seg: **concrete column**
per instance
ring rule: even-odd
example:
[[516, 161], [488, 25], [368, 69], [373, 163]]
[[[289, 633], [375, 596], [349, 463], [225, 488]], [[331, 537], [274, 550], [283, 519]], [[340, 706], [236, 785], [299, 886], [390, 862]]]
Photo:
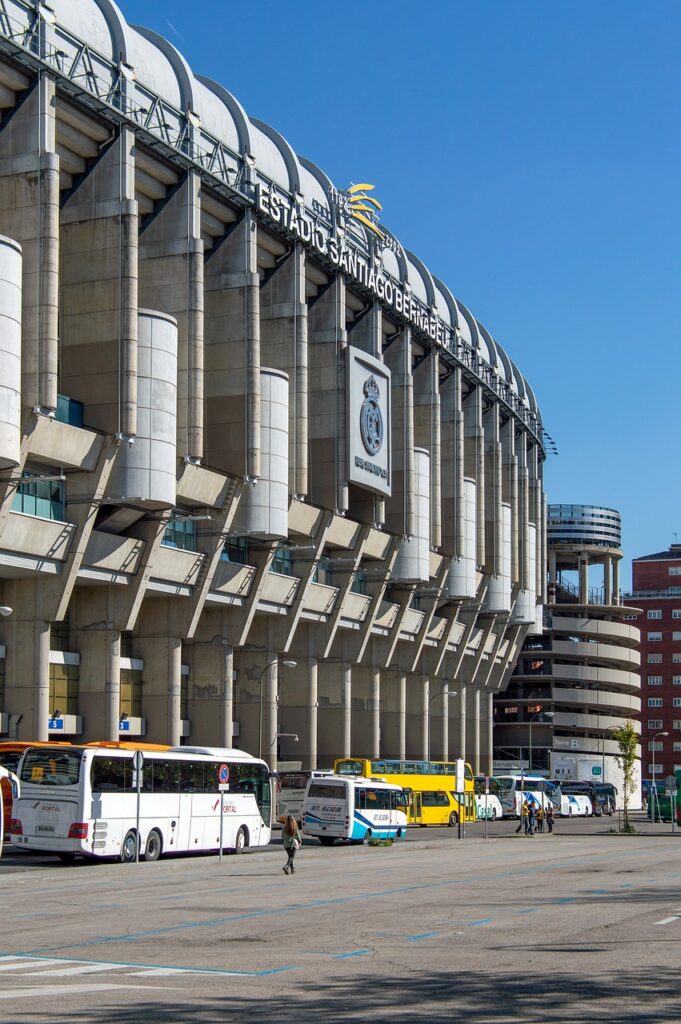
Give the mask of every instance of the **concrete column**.
[[[556, 599], [557, 573], [557, 562], [555, 549], [549, 549], [548, 556], [548, 573], [549, 577], [548, 590], [548, 600], [550, 604], [555, 603]], [[538, 545], [537, 550], [537, 558], [539, 560], [540, 552]], [[536, 537], [539, 543], [539, 531]]]
[[203, 457], [204, 317], [204, 266], [201, 222], [200, 178], [191, 170], [141, 234], [139, 253], [139, 303], [141, 308], [159, 310], [172, 315], [177, 320], [178, 336], [177, 408], [177, 440], [178, 456], [187, 455], [196, 458]]
[[175, 638], [169, 638], [168, 665], [168, 743], [172, 746], [179, 746], [181, 738], [181, 674], [182, 640]]
[[47, 741], [49, 737], [48, 723], [51, 710], [49, 704], [49, 666], [50, 644], [50, 623], [38, 619], [35, 624], [35, 661], [34, 738], [39, 741]]
[[54, 410], [57, 400], [58, 344], [59, 236], [59, 158], [56, 153], [56, 100], [54, 79], [42, 72], [21, 98], [20, 104], [5, 121], [0, 138], [0, 216], [3, 233], [21, 243], [23, 256], [22, 322], [22, 406], [25, 414], [37, 406]]
[[246, 210], [227, 238], [207, 259], [204, 270], [205, 294], [205, 381], [206, 459], [211, 466], [241, 476], [260, 477], [260, 371], [261, 367], [257, 227], [253, 211]]
[[309, 397], [310, 433], [309, 449], [310, 459], [310, 492], [312, 504], [347, 512], [349, 501], [346, 458], [346, 350], [347, 344], [345, 284], [344, 275], [339, 273], [334, 276], [328, 287], [309, 310], [308, 323], [310, 377], [315, 383]]
[[406, 759], [406, 711], [407, 679], [406, 674], [400, 673], [398, 680], [398, 735], [399, 759], [402, 760]]
[[449, 686], [445, 684], [441, 698], [441, 727], [440, 748], [441, 760], [446, 761], [449, 759], [449, 705], [450, 701], [449, 694]]
[[614, 603], [619, 606], [620, 602], [620, 564], [619, 559], [615, 559], [613, 565], [613, 591]]
[[427, 449], [430, 457], [430, 532], [431, 544], [435, 547], [440, 547], [442, 542], [441, 495], [441, 426], [439, 380], [439, 353], [437, 349], [433, 349], [414, 371], [414, 421], [415, 445]]
[[380, 705], [381, 701], [380, 696], [380, 670], [371, 668], [369, 702], [371, 717], [371, 754], [372, 758], [380, 758]]
[[611, 556], [606, 556], [603, 565], [603, 581], [604, 603], [606, 605], [612, 605], [612, 572], [613, 560]]
[[316, 659], [311, 659], [308, 663], [307, 722], [307, 767], [315, 770], [318, 766], [318, 664]]
[[414, 535], [416, 526], [416, 512], [414, 496], [415, 481], [414, 430], [414, 406], [413, 379], [411, 370], [412, 356], [411, 331], [406, 327], [387, 350], [385, 360], [391, 371], [392, 494], [386, 501], [386, 524], [389, 530], [401, 536]]
[[222, 683], [221, 724], [221, 745], [227, 748], [231, 748], [233, 743], [234, 692], [234, 654], [232, 646], [223, 641], [222, 648], [222, 672], [223, 676]]
[[110, 741], [118, 741], [120, 737], [120, 675], [121, 635], [120, 630], [110, 629], [105, 632], [105, 669], [106, 673], [105, 682], [105, 738]]
[[137, 434], [138, 226], [138, 206], [135, 196], [135, 136], [132, 130], [121, 127], [118, 136], [66, 200], [61, 211], [61, 334], [60, 365], [61, 385], [65, 393], [85, 403], [85, 419], [89, 426], [111, 433]]
[[579, 600], [581, 604], [588, 604], [589, 597], [588, 576], [589, 563], [588, 556], [584, 554], [579, 554]]
[[278, 660], [275, 654], [268, 652], [268, 665], [265, 673], [264, 718], [265, 722], [264, 729], [263, 756], [272, 770], [276, 770], [278, 761], [277, 742], [278, 720]]
[[352, 666], [346, 663], [341, 666], [342, 678], [341, 708], [342, 710], [342, 745], [343, 757], [352, 757], [352, 733], [351, 729], [352, 719]]
[[473, 693], [472, 737], [473, 741], [472, 764], [474, 775], [480, 774], [481, 751], [480, 746], [480, 690], [475, 686]]
[[427, 677], [422, 680], [422, 757], [425, 761], [429, 759], [429, 750], [430, 742], [429, 725], [430, 727], [429, 716], [430, 682]]
[[476, 519], [478, 526], [476, 537], [476, 560], [479, 566], [485, 564], [485, 530], [482, 526], [485, 522], [485, 467], [484, 434], [482, 419], [483, 412], [482, 389], [476, 386], [472, 390], [463, 403], [464, 421], [464, 476], [476, 481]]
[[486, 749], [482, 766], [484, 772], [489, 776], [493, 775], [493, 693], [491, 690], [486, 693]]
[[465, 759], [467, 755], [466, 730], [467, 692], [467, 687], [460, 683], [459, 698], [458, 702], [459, 706], [459, 748], [457, 756]]

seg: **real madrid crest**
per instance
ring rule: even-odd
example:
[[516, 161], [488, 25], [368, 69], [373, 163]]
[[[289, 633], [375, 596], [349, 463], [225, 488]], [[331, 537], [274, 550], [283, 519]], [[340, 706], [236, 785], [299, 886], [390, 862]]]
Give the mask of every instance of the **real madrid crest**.
[[380, 399], [379, 387], [373, 374], [365, 382], [363, 388], [365, 398], [360, 411], [360, 428], [362, 440], [367, 453], [372, 456], [376, 455], [382, 447], [384, 436], [383, 419], [379, 403]]

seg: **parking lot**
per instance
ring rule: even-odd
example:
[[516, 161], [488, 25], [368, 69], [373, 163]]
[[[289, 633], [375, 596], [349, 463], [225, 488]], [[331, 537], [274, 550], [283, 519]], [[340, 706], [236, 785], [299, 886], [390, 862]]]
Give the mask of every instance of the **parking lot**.
[[296, 876], [284, 877], [279, 843], [243, 856], [181, 858], [139, 865], [104, 863], [66, 867], [44, 857], [5, 855], [0, 863], [0, 908], [3, 924], [0, 954], [0, 1021], [140, 1022], [150, 1017], [167, 1022], [272, 1021], [287, 1017], [333, 1020], [516, 1022], [520, 1021], [679, 1021], [677, 952], [681, 934], [681, 837], [667, 825], [653, 825], [636, 816], [637, 836], [611, 834], [612, 819], [559, 820], [554, 835], [516, 836], [514, 822], [501, 822], [469, 826], [464, 840], [451, 829], [410, 829], [407, 840], [392, 847], [320, 846], [309, 840], [300, 851]]

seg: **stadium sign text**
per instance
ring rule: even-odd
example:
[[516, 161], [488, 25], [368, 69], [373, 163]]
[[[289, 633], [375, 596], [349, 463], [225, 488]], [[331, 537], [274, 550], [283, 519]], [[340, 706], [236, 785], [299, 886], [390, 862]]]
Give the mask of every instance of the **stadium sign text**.
[[257, 191], [257, 205], [259, 213], [330, 261], [336, 269], [343, 272], [418, 329], [424, 332], [438, 344], [449, 347], [449, 329], [437, 315], [363, 254], [349, 244], [346, 236], [337, 232], [333, 233], [311, 216], [302, 204], [296, 204], [279, 191], [259, 184]]

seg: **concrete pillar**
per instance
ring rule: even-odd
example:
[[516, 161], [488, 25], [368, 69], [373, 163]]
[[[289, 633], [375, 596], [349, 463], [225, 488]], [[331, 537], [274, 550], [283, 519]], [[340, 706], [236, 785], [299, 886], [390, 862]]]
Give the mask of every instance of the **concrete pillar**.
[[603, 565], [603, 583], [604, 605], [612, 605], [612, 574], [613, 560], [611, 556], [606, 556]]
[[275, 654], [268, 652], [268, 665], [266, 670], [264, 684], [265, 688], [264, 701], [264, 723], [263, 756], [272, 770], [276, 770], [278, 761], [277, 746], [278, 718], [278, 660]]
[[579, 554], [579, 600], [581, 604], [588, 604], [589, 596], [588, 573], [589, 565], [588, 556], [584, 554]]
[[223, 641], [222, 646], [222, 686], [221, 719], [221, 745], [227, 748], [231, 748], [233, 743], [234, 691], [234, 654], [232, 646]]
[[460, 684], [458, 705], [459, 723], [459, 748], [456, 756], [466, 759], [467, 754], [466, 731], [467, 695], [467, 686]]
[[442, 543], [441, 492], [441, 425], [439, 379], [439, 352], [435, 347], [414, 371], [414, 421], [415, 445], [427, 449], [430, 459], [430, 540], [433, 547], [440, 547]]
[[449, 705], [450, 701], [449, 692], [449, 687], [446, 683], [443, 688], [441, 699], [441, 724], [440, 747], [440, 759], [446, 762], [449, 758]]
[[341, 698], [342, 720], [342, 745], [343, 757], [352, 757], [352, 666], [346, 663], [341, 666], [342, 678], [341, 686], [342, 688]]
[[371, 719], [371, 754], [372, 758], [380, 758], [380, 716], [381, 694], [380, 682], [381, 678], [379, 669], [372, 668], [370, 678], [369, 704]]
[[51, 710], [49, 703], [49, 667], [50, 645], [50, 623], [38, 619], [35, 624], [35, 679], [34, 702], [34, 725], [33, 729], [34, 737], [37, 741], [47, 741], [49, 737], [48, 723]]
[[283, 259], [278, 269], [265, 280], [260, 291], [261, 362], [265, 365], [285, 371], [289, 379], [289, 491], [302, 497], [308, 494], [309, 373], [308, 358], [308, 318], [306, 290], [306, 256], [303, 244], [295, 243], [289, 255]]
[[618, 605], [621, 603], [620, 594], [620, 563], [619, 559], [615, 559], [613, 565], [613, 592], [614, 604]]
[[[548, 602], [552, 604], [556, 602], [557, 570], [556, 550], [551, 548], [548, 552], [548, 575], [549, 579], [548, 586]], [[539, 532], [537, 535], [537, 561], [540, 556], [539, 543]]]
[[476, 481], [476, 519], [478, 526], [476, 537], [477, 544], [476, 559], [478, 565], [484, 565], [486, 560], [485, 553], [486, 532], [482, 525], [486, 522], [485, 509], [485, 462], [483, 418], [483, 400], [482, 389], [476, 385], [463, 402], [464, 420], [464, 476]]
[[406, 759], [406, 711], [407, 679], [406, 674], [400, 672], [398, 680], [398, 754], [400, 760]]
[[307, 717], [307, 767], [311, 769], [317, 769], [318, 763], [318, 664], [316, 659], [311, 659], [308, 663]]
[[475, 686], [473, 693], [473, 711], [470, 724], [473, 744], [472, 759], [472, 767], [475, 775], [480, 774], [481, 753], [480, 742], [480, 690]]
[[59, 158], [56, 153], [56, 92], [54, 79], [42, 71], [4, 124], [0, 139], [0, 220], [3, 232], [21, 244], [23, 253], [22, 326], [22, 406], [25, 414], [35, 407], [54, 409], [57, 405], [59, 253]]
[[137, 358], [138, 294], [138, 206], [135, 196], [135, 136], [131, 129], [121, 128], [117, 137], [65, 202], [61, 212], [61, 325], [60, 378], [63, 391], [85, 404], [85, 420], [88, 425], [112, 434], [136, 435], [137, 429]]
[[211, 466], [241, 476], [260, 477], [260, 368], [259, 275], [257, 257], [257, 227], [253, 210], [246, 210], [227, 238], [207, 259], [204, 270], [205, 393], [206, 459]]
[[110, 629], [105, 631], [105, 738], [110, 741], [118, 741], [120, 737], [120, 677], [121, 635], [120, 630]]
[[493, 775], [493, 693], [491, 690], [486, 693], [486, 711], [485, 715], [486, 723], [486, 748], [482, 764], [482, 770], [489, 776]]
[[201, 224], [200, 179], [196, 172], [191, 171], [140, 235], [139, 260], [139, 303], [141, 308], [163, 311], [176, 319], [178, 331], [177, 404], [177, 456], [187, 455], [199, 459], [203, 456], [204, 319], [204, 266]]
[[312, 503], [327, 508], [347, 511], [349, 504], [346, 457], [346, 362], [345, 350], [347, 346], [345, 286], [344, 275], [339, 273], [334, 276], [329, 285], [309, 310], [308, 323], [310, 377], [315, 383], [309, 398], [310, 430], [310, 494]]
[[421, 745], [422, 751], [421, 758], [428, 761], [430, 754], [429, 748], [430, 746], [429, 712], [430, 690], [430, 682], [427, 677], [422, 680], [422, 740]]
[[182, 641], [177, 638], [169, 638], [168, 665], [168, 743], [174, 747], [180, 745], [181, 735], [181, 675]]
[[391, 532], [401, 536], [411, 536], [415, 533], [414, 480], [415, 469], [414, 456], [414, 408], [413, 379], [411, 370], [412, 356], [411, 331], [406, 327], [387, 349], [385, 360], [391, 371], [392, 495], [386, 499], [386, 525]]

